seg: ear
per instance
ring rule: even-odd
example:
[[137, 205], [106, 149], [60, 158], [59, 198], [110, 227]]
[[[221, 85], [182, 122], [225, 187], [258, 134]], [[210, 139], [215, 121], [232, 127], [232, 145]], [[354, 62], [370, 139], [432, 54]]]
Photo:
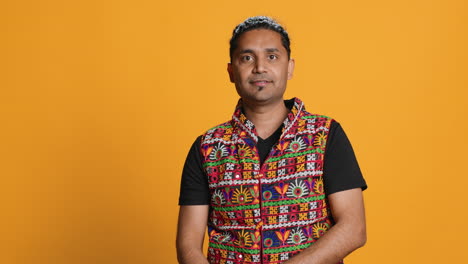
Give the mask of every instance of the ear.
[[295, 66], [295, 60], [291, 58], [288, 63], [288, 76], [287, 74], [288, 80], [292, 79]]
[[234, 83], [233, 73], [232, 64], [230, 63], [227, 64], [227, 69], [229, 76], [231, 82]]

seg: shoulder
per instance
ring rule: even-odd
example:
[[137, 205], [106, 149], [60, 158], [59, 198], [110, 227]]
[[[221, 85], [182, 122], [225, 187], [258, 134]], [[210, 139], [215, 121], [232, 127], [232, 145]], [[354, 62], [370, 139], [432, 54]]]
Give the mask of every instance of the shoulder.
[[212, 127], [207, 130], [206, 130], [204, 134], [211, 133], [214, 131], [221, 129], [233, 128], [232, 127], [232, 120], [230, 120]]
[[232, 120], [230, 120], [212, 127], [204, 132], [201, 136], [201, 140], [202, 142], [213, 138], [222, 137], [227, 134], [231, 134], [232, 132], [233, 125], [232, 124]]
[[329, 116], [325, 115], [311, 113], [304, 110], [301, 115], [300, 118], [301, 122], [307, 124], [307, 126], [312, 126], [315, 128], [319, 128], [323, 129], [328, 130], [335, 126], [339, 123], [333, 118]]

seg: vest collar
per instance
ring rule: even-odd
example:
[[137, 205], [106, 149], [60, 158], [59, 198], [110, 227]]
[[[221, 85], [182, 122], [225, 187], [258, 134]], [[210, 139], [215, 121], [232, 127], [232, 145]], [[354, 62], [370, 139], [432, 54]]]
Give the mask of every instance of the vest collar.
[[[246, 116], [243, 112], [242, 107], [242, 99], [239, 99], [237, 106], [232, 117], [234, 127], [240, 130], [239, 133], [241, 137], [248, 135], [256, 142], [258, 142], [258, 136], [254, 125]], [[287, 116], [283, 122], [284, 127], [283, 129], [282, 136], [288, 133], [290, 129], [297, 121], [300, 115], [305, 111], [305, 107], [302, 101], [299, 98], [295, 97], [290, 100], [293, 100], [293, 104]]]

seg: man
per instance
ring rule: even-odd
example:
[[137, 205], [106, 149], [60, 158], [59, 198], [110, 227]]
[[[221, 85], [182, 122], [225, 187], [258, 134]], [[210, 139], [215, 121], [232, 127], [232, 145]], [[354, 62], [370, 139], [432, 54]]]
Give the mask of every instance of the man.
[[[195, 141], [188, 155], [182, 176], [177, 244], [179, 263], [342, 263], [342, 258], [366, 242], [366, 232], [362, 190], [367, 188], [349, 142], [340, 125], [329, 117], [308, 113], [300, 99], [283, 100], [288, 79], [293, 78], [294, 60], [290, 58], [290, 43], [288, 35], [282, 26], [269, 17], [251, 17], [234, 29], [230, 45], [231, 62], [227, 64], [229, 76], [241, 98], [231, 120], [209, 130]], [[202, 249], [205, 229], [208, 223], [209, 240], [208, 257], [204, 256]]]

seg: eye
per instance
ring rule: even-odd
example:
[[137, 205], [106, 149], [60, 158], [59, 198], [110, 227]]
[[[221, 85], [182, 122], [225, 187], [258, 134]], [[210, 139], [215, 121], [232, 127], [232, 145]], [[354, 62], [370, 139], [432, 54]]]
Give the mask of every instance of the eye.
[[242, 60], [245, 61], [252, 61], [253, 59], [253, 57], [249, 55], [246, 55], [242, 57]]
[[271, 54], [267, 57], [271, 60], [274, 60], [278, 58], [276, 55], [272, 54]]

